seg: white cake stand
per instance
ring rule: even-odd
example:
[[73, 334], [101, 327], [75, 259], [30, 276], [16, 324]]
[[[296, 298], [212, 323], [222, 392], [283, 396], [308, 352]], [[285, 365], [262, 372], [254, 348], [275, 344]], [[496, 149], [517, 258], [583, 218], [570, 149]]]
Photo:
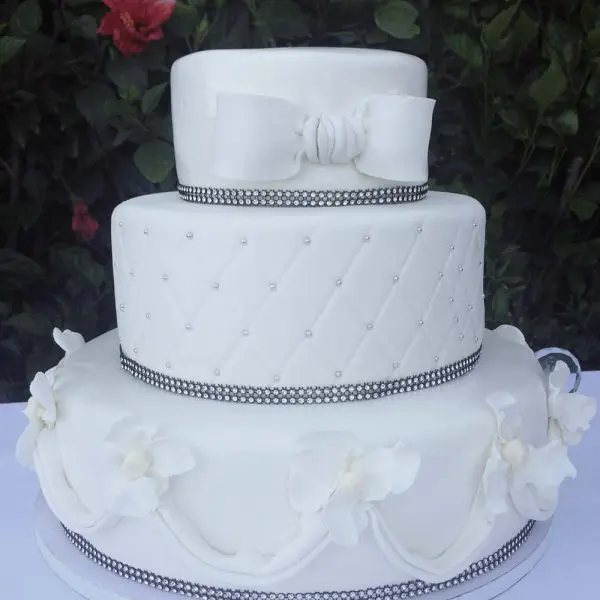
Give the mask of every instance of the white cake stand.
[[[84, 555], [69, 542], [61, 526], [42, 499], [36, 504], [36, 538], [38, 546], [44, 558], [52, 570], [70, 587], [88, 600], [169, 600], [177, 594], [157, 590], [136, 582], [127, 580], [102, 568]], [[527, 540], [515, 554], [489, 573], [479, 576], [464, 584], [447, 590], [433, 592], [426, 596], [432, 600], [450, 600], [456, 598], [463, 600], [491, 600], [511, 588], [530, 572], [542, 558], [548, 546], [550, 526], [550, 522], [536, 524]]]

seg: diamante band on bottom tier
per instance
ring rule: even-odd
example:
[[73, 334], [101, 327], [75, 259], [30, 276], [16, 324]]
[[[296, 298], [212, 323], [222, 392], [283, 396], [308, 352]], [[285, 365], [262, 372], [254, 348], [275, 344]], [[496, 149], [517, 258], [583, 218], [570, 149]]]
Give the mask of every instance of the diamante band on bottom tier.
[[147, 368], [125, 354], [121, 347], [120, 353], [121, 367], [135, 377], [153, 386], [175, 393], [203, 399], [237, 403], [293, 405], [304, 404], [320, 404], [370, 400], [433, 387], [449, 382], [471, 371], [478, 362], [481, 352], [481, 345], [472, 355], [453, 363], [428, 372], [396, 379], [355, 384], [345, 384], [330, 386], [291, 387], [282, 386], [263, 387], [195, 382], [174, 377]]
[[185, 201], [202, 204], [244, 206], [301, 207], [332, 207], [362, 205], [383, 205], [398, 204], [422, 200], [427, 196], [428, 184], [386, 187], [381, 188], [358, 190], [280, 190], [223, 188], [192, 186], [179, 183], [177, 189], [180, 197]]
[[535, 521], [529, 521], [525, 527], [513, 538], [494, 553], [472, 564], [457, 576], [440, 583], [427, 583], [421, 580], [416, 580], [390, 585], [363, 589], [319, 592], [287, 593], [219, 588], [167, 577], [136, 568], [114, 559], [100, 552], [82, 536], [69, 530], [63, 524], [63, 528], [71, 543], [86, 556], [105, 569], [119, 576], [163, 591], [203, 600], [395, 600], [411, 598], [449, 589], [461, 585], [498, 567], [513, 555], [524, 543], [532, 531]]

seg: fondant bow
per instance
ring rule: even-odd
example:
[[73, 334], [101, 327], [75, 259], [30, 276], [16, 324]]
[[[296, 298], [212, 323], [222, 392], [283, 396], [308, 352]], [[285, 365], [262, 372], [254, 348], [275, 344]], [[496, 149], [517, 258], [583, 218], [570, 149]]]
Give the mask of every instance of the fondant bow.
[[276, 181], [290, 178], [300, 170], [303, 161], [325, 165], [353, 163], [356, 169], [366, 175], [393, 181], [419, 183], [427, 181], [427, 156], [434, 100], [426, 98], [390, 94], [372, 95], [351, 115], [311, 115], [299, 106], [283, 98], [265, 96], [223, 93], [218, 98], [214, 134], [214, 173], [225, 179], [248, 181]]

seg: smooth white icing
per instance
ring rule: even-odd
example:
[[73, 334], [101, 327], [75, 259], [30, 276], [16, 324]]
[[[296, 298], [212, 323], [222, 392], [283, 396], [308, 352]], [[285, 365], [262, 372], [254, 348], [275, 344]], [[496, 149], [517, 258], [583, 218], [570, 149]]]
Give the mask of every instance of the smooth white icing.
[[481, 205], [469, 197], [446, 193], [430, 193], [428, 199], [403, 206], [295, 209], [255, 209], [193, 205], [180, 200], [174, 192], [136, 198], [119, 205], [113, 214], [112, 231], [116, 304], [120, 340], [126, 354], [146, 367], [173, 376], [197, 381], [249, 385], [325, 385], [384, 380], [432, 370], [470, 356], [481, 345], [484, 324], [483, 261], [485, 214]]
[[[56, 373], [54, 387], [60, 408], [52, 439], [37, 449], [36, 465], [42, 487], [55, 513], [68, 526], [81, 531], [102, 552], [140, 568], [208, 584], [290, 591], [361, 588], [420, 577], [431, 582], [451, 577], [477, 559], [499, 548], [523, 526], [526, 520], [511, 509], [495, 520], [489, 520], [481, 494], [482, 473], [498, 430], [495, 417], [484, 399], [500, 389], [516, 398], [522, 422], [522, 438], [528, 445], [543, 446], [547, 435], [546, 381], [530, 348], [487, 331], [481, 362], [475, 372], [444, 386], [385, 399], [339, 405], [274, 407], [237, 405], [193, 399], [162, 391], [137, 381], [119, 368], [117, 332], [108, 333], [65, 357]], [[367, 509], [368, 524], [353, 547], [333, 543], [318, 513], [301, 515], [290, 496], [290, 472], [302, 440], [316, 432], [343, 432], [358, 447], [385, 460], [377, 449], [400, 445], [420, 455], [419, 467], [413, 482], [408, 470], [396, 494], [376, 492], [380, 484], [371, 482], [372, 501]], [[170, 478], [169, 489], [157, 511], [135, 518], [110, 519], [113, 509], [106, 492], [106, 443], [115, 425], [125, 417], [155, 425], [160, 438], [192, 449], [194, 467]], [[374, 565], [370, 570], [360, 569], [360, 564]]]
[[[220, 177], [215, 174], [215, 146], [225, 141], [214, 136], [219, 94], [246, 94], [276, 97], [293, 102], [309, 114], [318, 117], [325, 115], [333, 117], [351, 116], [369, 97], [380, 94], [393, 94], [403, 96], [425, 97], [427, 89], [427, 71], [425, 63], [416, 57], [396, 52], [374, 50], [307, 48], [283, 48], [263, 50], [221, 50], [193, 53], [174, 62], [171, 75], [172, 113], [178, 181], [186, 185], [218, 187], [261, 187], [259, 182]], [[277, 187], [285, 189], [359, 189], [391, 184], [389, 180], [363, 174], [351, 164], [322, 165], [306, 161], [296, 175], [277, 183]], [[396, 135], [410, 139], [428, 137], [428, 132], [408, 121], [399, 120]], [[427, 179], [427, 156], [421, 153], [414, 177], [416, 183]]]

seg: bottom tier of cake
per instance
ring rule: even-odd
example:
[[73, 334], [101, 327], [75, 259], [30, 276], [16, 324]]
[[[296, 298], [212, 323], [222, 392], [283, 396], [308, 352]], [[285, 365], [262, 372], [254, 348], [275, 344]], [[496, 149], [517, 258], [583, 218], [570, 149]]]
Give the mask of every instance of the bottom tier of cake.
[[376, 400], [305, 406], [242, 405], [192, 398], [157, 389], [131, 377], [120, 368], [118, 334], [113, 331], [81, 346], [74, 333], [61, 334], [67, 355], [53, 371], [36, 376], [28, 409], [30, 424], [19, 443], [21, 459], [31, 458], [47, 504], [74, 540], [102, 557], [150, 573], [216, 588], [290, 592], [357, 590], [419, 580], [422, 585], [449, 581], [485, 557], [497, 558], [530, 528], [532, 520], [548, 519], [555, 508], [559, 483], [576, 472], [568, 460], [559, 422], [549, 427], [548, 395], [558, 395], [517, 330], [504, 328], [486, 333], [480, 363], [472, 373], [437, 387]]

